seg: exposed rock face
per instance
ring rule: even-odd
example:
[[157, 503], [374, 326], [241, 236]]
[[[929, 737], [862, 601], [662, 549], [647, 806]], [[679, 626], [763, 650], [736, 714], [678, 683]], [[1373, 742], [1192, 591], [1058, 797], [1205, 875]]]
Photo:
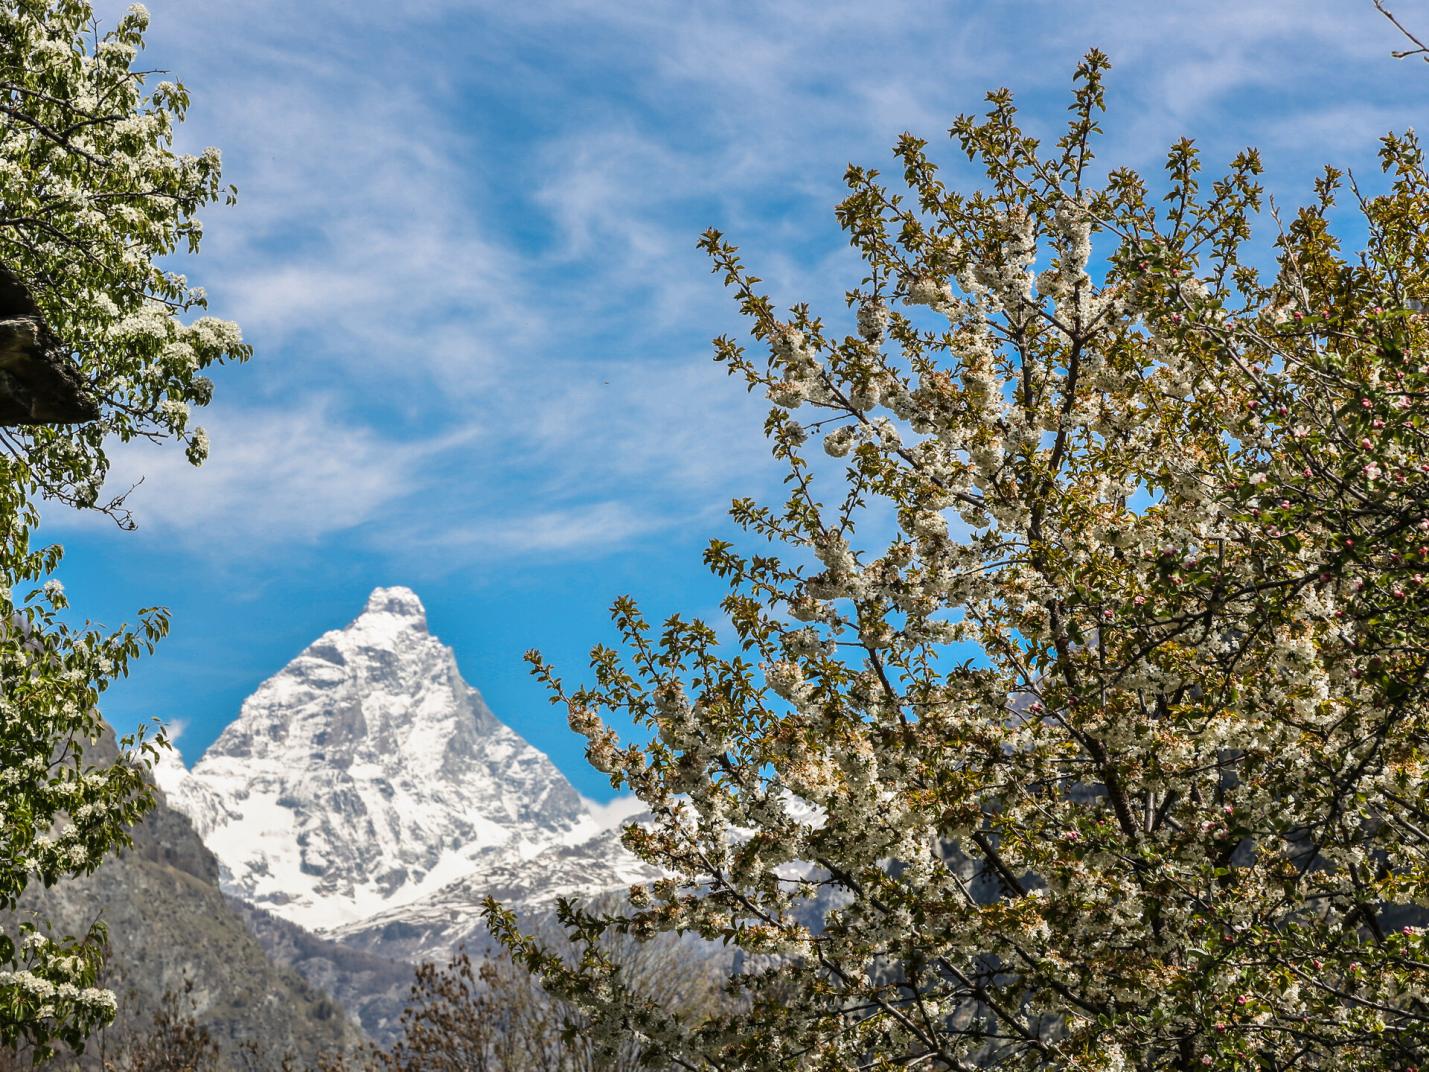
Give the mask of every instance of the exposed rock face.
[[[230, 1065], [241, 1068], [244, 1043], [255, 1043], [267, 1055], [291, 1054], [308, 1061], [322, 1053], [353, 1048], [362, 1041], [361, 1033], [338, 1004], [289, 969], [275, 965], [218, 888], [219, 864], [204, 846], [187, 819], [162, 801], [134, 832], [135, 846], [102, 864], [93, 875], [66, 880], [47, 890], [34, 886], [25, 893], [16, 916], [50, 921], [56, 933], [82, 934], [97, 917], [108, 925], [110, 948], [103, 981], [119, 998], [119, 1017], [110, 1035], [146, 1030], [166, 991], [181, 993], [189, 980], [196, 1019], [210, 1030]], [[96, 748], [96, 756], [114, 755], [112, 738]]]
[[276, 963], [292, 969], [311, 986], [329, 996], [358, 1021], [371, 1039], [384, 1046], [394, 1042], [399, 1032], [401, 1014], [406, 1005], [414, 979], [413, 963], [319, 937], [292, 923], [229, 896], [230, 907], [241, 916], [270, 958]]
[[659, 874], [632, 856], [618, 841], [618, 831], [606, 831], [579, 845], [556, 845], [529, 860], [511, 856], [499, 848], [488, 849], [475, 861], [472, 873], [416, 901], [404, 904], [334, 930], [331, 935], [342, 944], [391, 957], [402, 957], [413, 963], [428, 960], [440, 961], [462, 946], [473, 951], [484, 949], [488, 938], [480, 914], [484, 899], [490, 895], [528, 920], [551, 914], [558, 898], [585, 899], [607, 891], [621, 890], [638, 881], [649, 881]]
[[99, 417], [99, 409], [88, 383], [72, 362], [65, 346], [54, 336], [23, 282], [9, 269], [0, 264], [0, 425], [66, 424], [87, 422]]
[[350, 626], [324, 634], [243, 703], [241, 712], [189, 772], [168, 766], [159, 777], [174, 803], [189, 815], [222, 865], [224, 888], [235, 896], [322, 935], [365, 935], [364, 920], [383, 930], [409, 912], [428, 938], [391, 947], [363, 938], [362, 947], [384, 955], [442, 957], [477, 926], [480, 900], [487, 892], [522, 902], [605, 890], [631, 882], [643, 869], [611, 839], [591, 842], [602, 832], [573, 788], [548, 759], [493, 716], [477, 692], [462, 680], [451, 651], [429, 633], [421, 601], [406, 588], [378, 588]]

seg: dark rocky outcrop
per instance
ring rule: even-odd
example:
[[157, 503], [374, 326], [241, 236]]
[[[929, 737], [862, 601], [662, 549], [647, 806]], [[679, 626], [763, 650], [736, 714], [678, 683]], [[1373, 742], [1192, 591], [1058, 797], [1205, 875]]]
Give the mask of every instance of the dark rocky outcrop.
[[23, 282], [10, 269], [0, 266], [0, 425], [70, 424], [87, 422], [100, 416], [93, 392], [62, 343], [55, 337]]
[[[337, 1002], [287, 967], [274, 963], [218, 887], [218, 865], [187, 819], [160, 799], [156, 808], [134, 832], [134, 846], [102, 864], [93, 875], [65, 880], [48, 889], [33, 887], [24, 894], [17, 912], [0, 922], [12, 933], [16, 917], [49, 920], [56, 934], [81, 934], [96, 918], [107, 924], [110, 946], [103, 983], [118, 995], [121, 1011], [107, 1038], [145, 1031], [166, 993], [188, 993], [197, 1022], [209, 1030], [228, 1064], [245, 1068], [244, 1044], [254, 1043], [267, 1060], [289, 1053], [304, 1061], [332, 1051], [355, 1049], [366, 1039]], [[115, 754], [112, 737], [95, 748], [95, 758]]]

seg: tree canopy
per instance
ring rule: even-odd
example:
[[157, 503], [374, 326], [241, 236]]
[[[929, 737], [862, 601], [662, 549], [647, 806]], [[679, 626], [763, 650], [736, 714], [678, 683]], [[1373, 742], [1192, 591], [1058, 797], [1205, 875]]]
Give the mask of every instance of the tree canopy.
[[[711, 625], [677, 616], [654, 629], [627, 597], [613, 608], [622, 646], [593, 650], [591, 683], [569, 688], [535, 652], [530, 656], [600, 769], [637, 794], [655, 818], [625, 830], [626, 845], [667, 873], [610, 914], [564, 905], [564, 921], [588, 953], [574, 967], [527, 936], [493, 903], [487, 916], [508, 947], [612, 1043], [635, 1035], [675, 1068], [1413, 1069], [1429, 1047], [1427, 672], [1429, 668], [1429, 323], [1429, 175], [1412, 134], [1383, 139], [1383, 189], [1373, 195], [1326, 168], [1312, 202], [1285, 220], [1265, 206], [1254, 150], [1209, 183], [1189, 139], [1170, 148], [1159, 190], [1130, 169], [1094, 166], [1108, 60], [1093, 50], [1079, 68], [1067, 132], [1047, 147], [1021, 129], [1010, 92], [990, 93], [986, 115], [959, 117], [950, 133], [987, 181], [970, 193], [949, 187], [917, 136], [898, 140], [901, 188], [855, 166], [837, 217], [866, 267], [842, 315], [778, 309], [720, 232], [701, 243], [749, 320], [752, 342], [716, 339], [716, 359], [773, 403], [764, 429], [788, 476], [784, 503], [735, 502], [732, 516], [769, 549], [713, 541], [705, 560], [731, 587], [724, 606], [737, 640], [723, 646]], [[743, 954], [725, 1012], [693, 1021], [640, 999], [596, 940], [608, 932], [695, 932]], [[604, 721], [610, 712], [635, 720], [649, 742], [623, 743]], [[1268, 228], [1274, 245], [1251, 243], [1252, 225]]]
[[[165, 613], [147, 609], [137, 627], [111, 631], [73, 624], [61, 614], [67, 599], [53, 574], [63, 552], [33, 542], [44, 500], [104, 511], [128, 526], [121, 496], [101, 501], [111, 446], [138, 437], [180, 440], [194, 465], [208, 452], [204, 431], [190, 425], [191, 407], [207, 404], [213, 391], [205, 367], [249, 356], [236, 325], [207, 316], [186, 317], [205, 306], [204, 293], [171, 268], [170, 254], [197, 251], [202, 231], [196, 211], [233, 191], [221, 185], [218, 152], [187, 155], [173, 150], [173, 136], [189, 100], [181, 84], [153, 79], [135, 66], [149, 18], [142, 7], [134, 6], [109, 30], [98, 27], [90, 4], [76, 0], [0, 0], [0, 265], [28, 294], [96, 405], [98, 417], [85, 423], [0, 426], [0, 863], [0, 907], [13, 908], [26, 886], [92, 870], [152, 803], [142, 768], [157, 742], [129, 739], [117, 757], [93, 750], [104, 728], [96, 705], [105, 688], [168, 629]], [[75, 1045], [113, 1015], [114, 996], [96, 985], [103, 932], [74, 937], [48, 935], [41, 922], [0, 938], [0, 1044], [28, 1044], [42, 1057], [57, 1039]]]

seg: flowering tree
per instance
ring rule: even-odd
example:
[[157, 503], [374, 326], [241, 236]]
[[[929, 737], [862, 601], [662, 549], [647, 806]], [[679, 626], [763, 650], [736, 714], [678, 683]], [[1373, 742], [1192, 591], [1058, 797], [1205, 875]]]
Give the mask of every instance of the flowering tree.
[[[791, 489], [782, 506], [736, 501], [735, 520], [786, 551], [747, 555], [715, 540], [705, 561], [732, 586], [725, 603], [739, 650], [724, 651], [709, 625], [674, 617], [656, 633], [627, 598], [613, 608], [624, 650], [594, 649], [592, 684], [570, 690], [532, 653], [596, 766], [649, 805], [655, 823], [625, 830], [625, 844], [669, 877], [632, 890], [628, 911], [562, 910], [586, 957], [570, 968], [489, 904], [488, 919], [514, 953], [612, 1040], [636, 1034], [675, 1068], [1413, 1069], [1429, 1047], [1429, 945], [1418, 925], [1429, 902], [1426, 673], [1429, 554], [1429, 330], [1417, 303], [1429, 294], [1429, 175], [1413, 137], [1384, 139], [1385, 192], [1368, 198], [1349, 186], [1368, 238], [1346, 255], [1330, 227], [1343, 179], [1327, 169], [1314, 202], [1279, 228], [1271, 272], [1256, 270], [1247, 241], [1262, 204], [1254, 151], [1206, 188], [1190, 141], [1172, 147], [1160, 199], [1131, 170], [1091, 171], [1107, 59], [1094, 50], [1079, 67], [1069, 128], [1049, 152], [1019, 128], [1009, 92], [993, 92], [984, 118], [960, 117], [951, 133], [988, 182], [971, 195], [950, 190], [911, 134], [896, 147], [908, 192], [890, 192], [873, 171], [852, 167], [838, 217], [867, 269], [848, 299], [857, 329], [848, 335], [800, 304], [783, 317], [717, 231], [702, 243], [749, 319], [755, 348], [719, 338], [716, 357], [775, 404], [764, 427]], [[692, 1023], [635, 996], [596, 941], [606, 931], [691, 931], [744, 952], [728, 1012]], [[601, 714], [617, 711], [650, 731], [647, 745], [622, 745]]]
[[[42, 499], [106, 511], [127, 527], [121, 499], [100, 502], [109, 444], [137, 437], [181, 439], [194, 465], [208, 449], [201, 429], [188, 427], [189, 406], [206, 404], [213, 388], [200, 372], [211, 363], [248, 356], [235, 325], [204, 316], [186, 324], [183, 315], [204, 305], [204, 294], [157, 262], [182, 247], [196, 251], [202, 228], [193, 213], [222, 194], [216, 150], [194, 157], [173, 152], [171, 135], [188, 102], [183, 87], [166, 81], [147, 89], [144, 73], [133, 68], [149, 17], [134, 6], [109, 32], [101, 32], [84, 0], [0, 0], [0, 261], [9, 287], [22, 289], [87, 395], [96, 418], [84, 424], [0, 426], [0, 907], [13, 908], [28, 884], [92, 870], [152, 803], [139, 760], [152, 757], [156, 742], [130, 740], [117, 758], [105, 759], [86, 749], [102, 732], [97, 697], [168, 628], [162, 611], [145, 611], [139, 629], [110, 632], [67, 625], [56, 616], [66, 601], [53, 573], [62, 549], [31, 543]], [[56, 1039], [74, 1044], [113, 1015], [114, 995], [95, 986], [102, 933], [59, 940], [32, 926], [0, 937], [0, 1044], [29, 1044], [42, 1056]]]

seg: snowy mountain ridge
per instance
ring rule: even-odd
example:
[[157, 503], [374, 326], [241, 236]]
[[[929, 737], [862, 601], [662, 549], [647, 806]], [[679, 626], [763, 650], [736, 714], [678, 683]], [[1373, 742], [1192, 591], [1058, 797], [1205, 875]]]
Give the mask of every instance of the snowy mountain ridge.
[[459, 930], [488, 888], [518, 903], [546, 903], [554, 889], [564, 894], [600, 892], [647, 877], [647, 870], [603, 830], [609, 819], [588, 806], [547, 757], [494, 717], [477, 691], [462, 679], [452, 652], [428, 631], [424, 607], [410, 588], [377, 588], [353, 623], [318, 638], [244, 702], [237, 717], [187, 772], [178, 762], [163, 763], [155, 775], [171, 804], [186, 813], [220, 863], [225, 891], [317, 933], [358, 933], [369, 919], [379, 929], [409, 914], [431, 926], [435, 912]]

